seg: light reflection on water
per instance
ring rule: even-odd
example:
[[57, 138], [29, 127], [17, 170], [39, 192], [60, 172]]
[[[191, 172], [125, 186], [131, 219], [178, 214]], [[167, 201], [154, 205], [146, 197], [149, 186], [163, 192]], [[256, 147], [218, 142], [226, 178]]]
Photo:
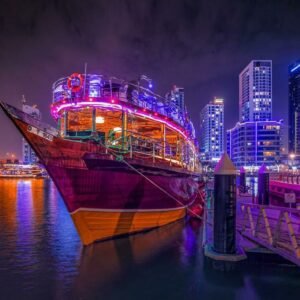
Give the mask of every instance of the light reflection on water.
[[288, 294], [290, 300], [300, 294], [300, 273], [293, 268], [286, 268], [256, 264], [252, 265], [248, 264], [229, 272], [217, 271], [218, 263], [213, 266], [203, 258], [201, 243], [201, 225], [197, 220], [188, 223], [178, 222], [146, 233], [95, 244], [88, 247], [82, 247], [70, 217], [52, 181], [39, 179], [28, 180], [0, 179], [0, 299], [188, 299], [282, 299]]

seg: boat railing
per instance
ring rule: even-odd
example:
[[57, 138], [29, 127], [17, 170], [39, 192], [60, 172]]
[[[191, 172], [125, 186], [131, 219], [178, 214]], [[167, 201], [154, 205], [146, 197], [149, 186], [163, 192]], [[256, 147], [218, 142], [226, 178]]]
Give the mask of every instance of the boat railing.
[[106, 139], [105, 144], [106, 148], [114, 151], [119, 154], [124, 154], [131, 159], [146, 160], [153, 162], [153, 163], [158, 161], [165, 163], [169, 165], [177, 166], [183, 168], [187, 168], [192, 167], [188, 160], [184, 147], [177, 142], [177, 145], [171, 144], [166, 141], [151, 138], [147, 136], [143, 136], [137, 133], [131, 132], [127, 132], [127, 134], [115, 139]]

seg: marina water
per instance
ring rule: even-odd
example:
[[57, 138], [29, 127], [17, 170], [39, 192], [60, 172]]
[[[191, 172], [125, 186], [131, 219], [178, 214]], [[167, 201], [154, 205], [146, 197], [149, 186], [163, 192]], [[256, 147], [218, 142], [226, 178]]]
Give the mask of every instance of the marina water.
[[219, 264], [212, 264], [204, 258], [202, 250], [202, 226], [200, 221], [182, 221], [145, 233], [98, 243], [87, 247], [82, 246], [73, 224], [60, 196], [53, 183], [46, 179], [0, 179], [0, 299], [223, 299], [285, 299], [299, 299], [300, 291], [300, 271], [296, 267], [273, 263], [254, 259], [236, 268], [224, 271]]

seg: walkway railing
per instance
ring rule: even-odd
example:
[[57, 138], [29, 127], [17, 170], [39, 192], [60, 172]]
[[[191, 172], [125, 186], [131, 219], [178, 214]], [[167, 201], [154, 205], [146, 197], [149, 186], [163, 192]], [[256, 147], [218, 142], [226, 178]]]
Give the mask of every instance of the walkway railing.
[[281, 207], [266, 206], [247, 203], [241, 203], [238, 205], [237, 220], [237, 228], [240, 233], [247, 238], [268, 249], [290, 261], [300, 266], [300, 210]]

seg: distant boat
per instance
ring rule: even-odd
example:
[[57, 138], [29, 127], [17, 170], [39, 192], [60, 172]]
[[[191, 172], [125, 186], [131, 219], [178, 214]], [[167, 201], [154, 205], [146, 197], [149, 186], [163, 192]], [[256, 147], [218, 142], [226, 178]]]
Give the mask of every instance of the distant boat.
[[11, 164], [4, 164], [0, 169], [0, 178], [40, 178], [47, 177], [47, 175], [46, 171], [38, 166], [34, 165]]
[[150, 90], [142, 87], [139, 82], [120, 80], [111, 77], [107, 78], [101, 75], [75, 73], [54, 83], [53, 88], [53, 103], [50, 112], [57, 122], [58, 130], [5, 103], [0, 103], [2, 108], [34, 150], [59, 190], [75, 224], [83, 244], [87, 245], [95, 241], [145, 230], [167, 224], [182, 218], [186, 215], [187, 209], [199, 199], [199, 181], [201, 170], [198, 158], [194, 127], [186, 112], [172, 102], [155, 94]]

